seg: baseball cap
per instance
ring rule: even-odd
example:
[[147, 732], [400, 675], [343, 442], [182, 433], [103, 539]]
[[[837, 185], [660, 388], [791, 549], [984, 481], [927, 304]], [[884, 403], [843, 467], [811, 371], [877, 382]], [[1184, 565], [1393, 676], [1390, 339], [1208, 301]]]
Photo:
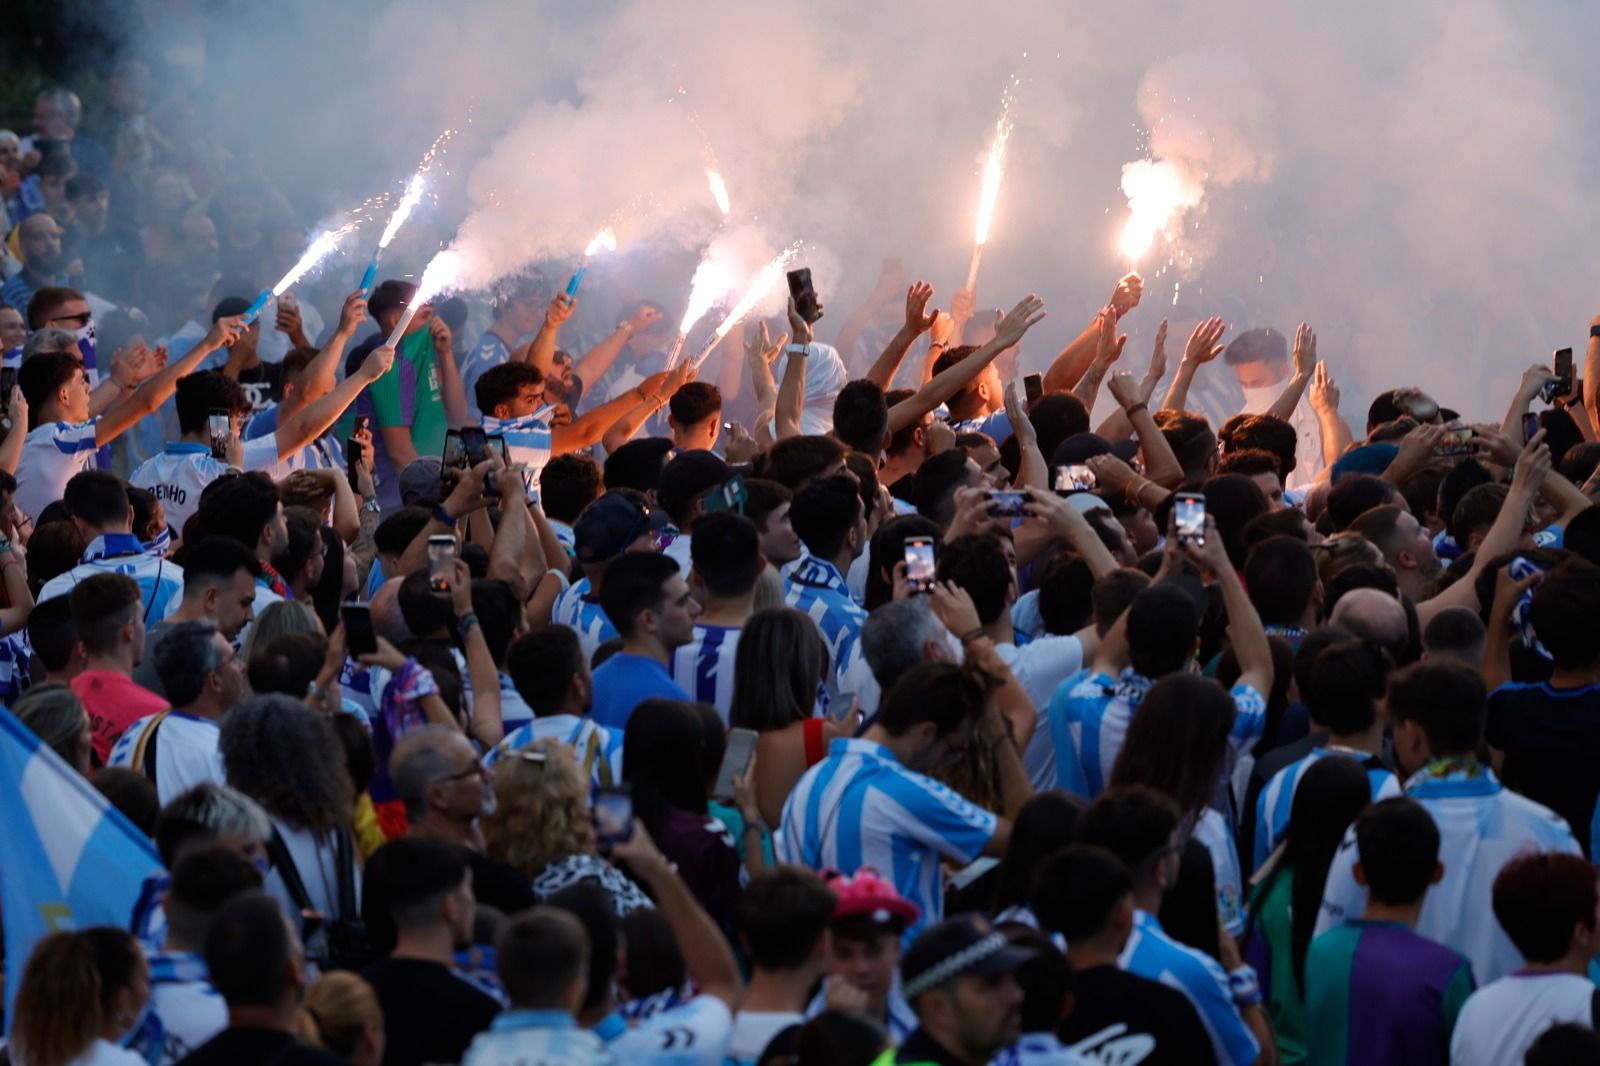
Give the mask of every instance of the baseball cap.
[[903, 898], [890, 883], [884, 880], [872, 868], [862, 868], [853, 876], [832, 872], [824, 875], [829, 887], [836, 893], [837, 901], [833, 917], [834, 921], [864, 916], [881, 925], [896, 925], [904, 929], [915, 923], [920, 916], [920, 908], [914, 903]]
[[1125, 462], [1131, 462], [1137, 455], [1139, 447], [1137, 440], [1129, 439], [1112, 442], [1094, 433], [1082, 432], [1068, 437], [1057, 446], [1051, 457], [1052, 466], [1080, 464], [1097, 455], [1110, 454]]
[[441, 478], [441, 459], [436, 456], [423, 456], [408, 464], [401, 472], [399, 480], [399, 490], [403, 506], [423, 505], [428, 506], [441, 502], [445, 495]]
[[631, 543], [644, 533], [660, 530], [668, 521], [665, 513], [638, 502], [619, 492], [613, 491], [604, 494], [587, 506], [579, 515], [573, 527], [575, 553], [581, 563], [597, 563], [607, 561], [622, 554]]
[[904, 998], [910, 1001], [922, 993], [964, 975], [991, 975], [1011, 972], [1035, 956], [1033, 949], [1013, 945], [1004, 933], [994, 931], [986, 921], [974, 915], [964, 915], [932, 926], [920, 933], [904, 954], [901, 965]]
[[679, 453], [662, 468], [657, 487], [657, 500], [669, 515], [681, 515], [695, 497], [725, 482], [730, 476], [730, 470], [724, 460], [707, 450], [690, 450]]

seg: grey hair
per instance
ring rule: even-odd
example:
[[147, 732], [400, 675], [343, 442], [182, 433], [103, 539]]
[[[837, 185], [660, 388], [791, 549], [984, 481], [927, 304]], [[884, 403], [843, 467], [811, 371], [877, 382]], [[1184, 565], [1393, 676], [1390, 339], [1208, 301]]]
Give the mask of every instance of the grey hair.
[[257, 650], [266, 648], [279, 636], [292, 633], [311, 633], [320, 636], [327, 636], [315, 613], [308, 607], [296, 600], [282, 600], [269, 605], [257, 615], [248, 630], [248, 635], [241, 653], [244, 662], [250, 662]]
[[443, 747], [449, 738], [462, 736], [459, 730], [440, 724], [432, 724], [408, 731], [392, 751], [389, 762], [389, 777], [396, 795], [404, 805], [409, 818], [419, 817], [425, 812], [427, 790], [453, 771]]
[[926, 597], [915, 596], [907, 599], [885, 603], [872, 612], [862, 627], [860, 637], [863, 653], [881, 690], [887, 693], [905, 672], [925, 661], [925, 649], [928, 643], [945, 641], [947, 631], [932, 610]]
[[89, 725], [84, 706], [77, 695], [64, 683], [55, 682], [33, 685], [13, 703], [13, 712], [45, 745], [53, 750], [71, 765], [77, 765], [76, 744]]
[[0, 129], [0, 145], [8, 145], [20, 151], [20, 138], [15, 132], [9, 129]]
[[193, 704], [202, 693], [206, 675], [221, 667], [221, 653], [214, 638], [218, 631], [214, 623], [207, 620], [174, 623], [168, 627], [151, 654], [152, 665], [171, 704], [179, 709]]
[[248, 836], [264, 844], [270, 839], [273, 829], [269, 816], [262, 807], [245, 794], [231, 787], [208, 782], [194, 787], [174, 798], [163, 810], [163, 818], [179, 818], [203, 828], [215, 837]]
[[77, 339], [71, 331], [54, 328], [45, 328], [33, 332], [25, 343], [22, 358], [25, 360], [37, 355], [59, 352], [77, 352]]

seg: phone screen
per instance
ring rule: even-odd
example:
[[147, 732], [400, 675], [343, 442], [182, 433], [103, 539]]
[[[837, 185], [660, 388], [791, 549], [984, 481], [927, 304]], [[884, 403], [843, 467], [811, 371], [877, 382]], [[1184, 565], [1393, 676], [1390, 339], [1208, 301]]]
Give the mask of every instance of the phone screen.
[[1182, 493], [1177, 495], [1175, 503], [1175, 522], [1177, 534], [1180, 544], [1203, 546], [1205, 541], [1206, 508], [1204, 496], [1196, 493]]
[[370, 416], [364, 415], [359, 415], [354, 418], [353, 434], [359, 435], [370, 432]]
[[1026, 494], [1020, 491], [1004, 490], [1006, 491], [990, 491], [989, 496], [989, 515], [997, 517], [1023, 517], [1025, 513]]
[[460, 431], [455, 429], [449, 429], [446, 433], [444, 448], [441, 458], [441, 466], [446, 469], [457, 469], [469, 466], [467, 454]]
[[377, 652], [376, 636], [371, 617], [370, 605], [355, 601], [348, 601], [340, 605], [340, 615], [345, 629], [346, 647], [348, 654], [353, 657]]
[[935, 582], [936, 570], [935, 548], [932, 540], [928, 538], [911, 538], [904, 543], [904, 555], [908, 590], [915, 594], [929, 592]]
[[611, 845], [631, 838], [633, 815], [633, 804], [630, 789], [626, 786], [598, 787], [593, 798], [592, 809], [598, 844], [602, 850], [608, 850]]
[[208, 430], [210, 438], [211, 455], [215, 458], [225, 460], [228, 454], [228, 449], [232, 433], [232, 421], [230, 411], [214, 409], [208, 414]]
[[1043, 395], [1042, 376], [1036, 373], [1026, 375], [1023, 380], [1025, 396], [1027, 403], [1031, 404]]
[[467, 460], [467, 465], [475, 465], [488, 459], [488, 452], [487, 435], [481, 427], [469, 427], [460, 429], [460, 437], [463, 450]]
[[1537, 433], [1541, 427], [1538, 414], [1534, 412], [1526, 412], [1522, 415], [1521, 424], [1522, 434], [1524, 443], [1532, 439]]
[[787, 278], [791, 295], [795, 302], [797, 312], [806, 323], [815, 323], [822, 315], [813, 285], [810, 268], [800, 268], [787, 272]]
[[1096, 479], [1092, 469], [1085, 464], [1067, 464], [1056, 468], [1054, 484], [1055, 491], [1060, 494], [1084, 491], [1092, 491], [1096, 486]]
[[713, 796], [729, 800], [733, 799], [733, 779], [746, 773], [754, 755], [758, 733], [748, 729], [736, 728], [729, 731], [726, 747], [713, 790]]
[[427, 548], [430, 588], [436, 591], [446, 591], [450, 588], [445, 574], [449, 564], [456, 556], [457, 545], [454, 537], [449, 535], [435, 535], [429, 537]]

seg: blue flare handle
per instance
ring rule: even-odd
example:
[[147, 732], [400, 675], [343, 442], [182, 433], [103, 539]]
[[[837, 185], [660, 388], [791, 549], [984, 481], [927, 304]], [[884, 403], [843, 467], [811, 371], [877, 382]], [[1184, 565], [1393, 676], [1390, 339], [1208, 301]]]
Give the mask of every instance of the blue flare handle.
[[568, 297], [575, 297], [587, 268], [585, 266], [579, 268], [571, 278], [566, 287], [565, 292]]
[[269, 290], [263, 290], [243, 315], [242, 324], [247, 327], [255, 321], [273, 299], [273, 293]]
[[360, 289], [364, 296], [369, 296], [374, 285], [378, 268], [379, 255], [375, 252], [362, 277]]

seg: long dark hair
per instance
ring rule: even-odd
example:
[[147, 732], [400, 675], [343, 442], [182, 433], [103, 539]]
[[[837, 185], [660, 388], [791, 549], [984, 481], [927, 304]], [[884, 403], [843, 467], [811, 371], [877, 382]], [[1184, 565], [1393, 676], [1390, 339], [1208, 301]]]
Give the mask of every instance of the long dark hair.
[[1164, 677], [1151, 688], [1133, 715], [1123, 746], [1114, 764], [1108, 788], [1143, 784], [1163, 793], [1179, 805], [1189, 829], [1211, 801], [1226, 760], [1228, 738], [1237, 711], [1231, 695], [1214, 680], [1182, 672]]
[[1303, 995], [1306, 955], [1318, 918], [1329, 866], [1350, 825], [1370, 802], [1371, 789], [1366, 768], [1359, 761], [1332, 754], [1319, 759], [1305, 771], [1295, 791], [1281, 860], [1257, 889], [1250, 906], [1246, 937], [1253, 935], [1262, 906], [1278, 878], [1292, 873], [1291, 904], [1291, 950], [1297, 986]]
[[1060, 790], [1049, 790], [1030, 797], [1017, 812], [1008, 849], [996, 870], [992, 912], [996, 914], [1009, 907], [1027, 904], [1032, 890], [1035, 872], [1046, 857], [1073, 843], [1078, 819], [1085, 806], [1079, 798]]
[[692, 703], [653, 697], [640, 703], [629, 718], [624, 733], [623, 778], [631, 785], [634, 811], [653, 839], [660, 843], [669, 807], [696, 813], [707, 812], [707, 778], [704, 729], [698, 712]]

